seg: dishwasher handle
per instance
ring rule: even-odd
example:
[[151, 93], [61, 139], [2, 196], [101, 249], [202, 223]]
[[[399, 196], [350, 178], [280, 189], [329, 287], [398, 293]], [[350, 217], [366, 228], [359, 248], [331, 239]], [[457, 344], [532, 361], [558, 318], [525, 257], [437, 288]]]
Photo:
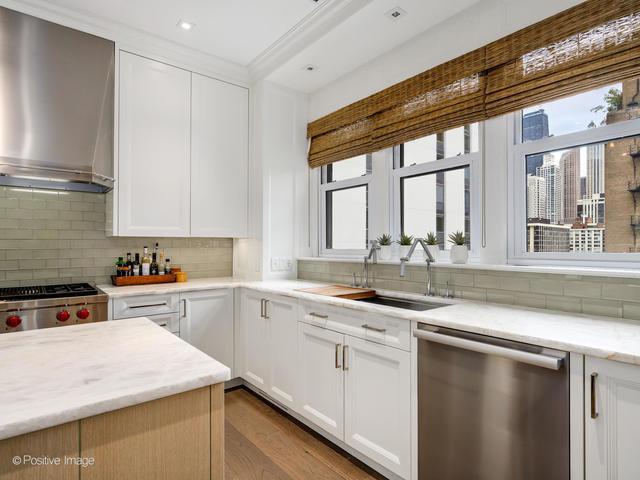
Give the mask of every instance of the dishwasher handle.
[[541, 354], [527, 352], [491, 344], [424, 330], [414, 330], [414, 336], [419, 339], [430, 341], [454, 347], [490, 355], [494, 355], [520, 362], [553, 370], [559, 370], [564, 365], [564, 359], [557, 357]]

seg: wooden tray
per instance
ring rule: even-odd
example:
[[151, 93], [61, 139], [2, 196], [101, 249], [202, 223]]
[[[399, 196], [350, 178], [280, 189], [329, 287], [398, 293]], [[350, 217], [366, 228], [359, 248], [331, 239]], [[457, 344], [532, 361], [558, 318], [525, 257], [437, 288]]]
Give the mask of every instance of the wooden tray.
[[169, 283], [176, 282], [176, 274], [166, 274], [164, 275], [156, 275], [134, 276], [119, 277], [115, 275], [111, 276], [113, 286], [120, 286], [143, 285], [150, 284]]
[[297, 291], [308, 293], [354, 300], [374, 297], [376, 293], [374, 289], [369, 289], [353, 287], [349, 287], [340, 285], [330, 285], [330, 286], [307, 288], [303, 289], [297, 289]]

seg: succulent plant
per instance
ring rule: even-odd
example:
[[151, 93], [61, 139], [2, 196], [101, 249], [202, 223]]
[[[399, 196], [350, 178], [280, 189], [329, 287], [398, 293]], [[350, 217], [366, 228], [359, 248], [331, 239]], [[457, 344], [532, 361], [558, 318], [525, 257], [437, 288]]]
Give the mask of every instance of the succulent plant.
[[401, 234], [399, 244], [402, 246], [411, 246], [414, 240], [414, 236], [410, 235], [406, 235], [405, 233]]
[[464, 232], [460, 231], [455, 231], [457, 232], [451, 233], [449, 234], [448, 239], [449, 237], [449, 242], [455, 245], [461, 246], [465, 245], [467, 241], [467, 237]]
[[429, 245], [435, 246], [439, 244], [437, 237], [435, 233], [431, 231], [426, 235], [425, 240], [426, 244]]
[[392, 238], [390, 234], [381, 234], [377, 239], [378, 244], [381, 246], [390, 246], [392, 243]]

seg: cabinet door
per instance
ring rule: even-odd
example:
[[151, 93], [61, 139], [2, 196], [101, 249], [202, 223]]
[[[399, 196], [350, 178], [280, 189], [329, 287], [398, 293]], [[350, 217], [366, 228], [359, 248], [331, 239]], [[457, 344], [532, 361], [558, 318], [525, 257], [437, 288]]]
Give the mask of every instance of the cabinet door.
[[262, 306], [263, 296], [249, 292], [243, 292], [241, 303], [241, 323], [240, 328], [242, 357], [241, 377], [258, 388], [266, 392], [268, 388], [269, 358], [268, 320], [262, 317]]
[[267, 299], [266, 314], [268, 318], [270, 353], [270, 377], [268, 393], [276, 400], [291, 408], [295, 409], [297, 400], [297, 354], [298, 350], [297, 333], [297, 302], [288, 300], [280, 297], [271, 296]]
[[410, 437], [411, 433], [410, 404], [410, 353], [405, 351], [345, 335], [345, 356], [344, 360], [345, 382], [345, 442], [349, 445], [400, 476], [408, 479], [410, 471]]
[[344, 440], [344, 419], [342, 353], [344, 338], [342, 334], [303, 323], [299, 323], [299, 364], [300, 412], [303, 416], [339, 439]]
[[185, 293], [180, 294], [181, 303], [180, 322], [180, 337], [208, 355], [218, 361], [233, 369], [233, 333], [234, 329], [233, 308], [233, 293], [231, 289]]
[[[586, 480], [637, 480], [640, 476], [640, 457], [637, 452], [640, 444], [640, 367], [607, 360], [586, 357], [585, 362], [585, 390], [586, 397], [585, 455]], [[598, 374], [592, 378], [592, 374]]]
[[189, 236], [190, 224], [190, 92], [191, 74], [187, 71], [125, 52], [120, 52], [119, 113], [118, 200], [118, 235], [123, 236]]
[[191, 236], [224, 237], [242, 237], [247, 235], [248, 155], [248, 89], [197, 74], [192, 75], [192, 147], [191, 170]]

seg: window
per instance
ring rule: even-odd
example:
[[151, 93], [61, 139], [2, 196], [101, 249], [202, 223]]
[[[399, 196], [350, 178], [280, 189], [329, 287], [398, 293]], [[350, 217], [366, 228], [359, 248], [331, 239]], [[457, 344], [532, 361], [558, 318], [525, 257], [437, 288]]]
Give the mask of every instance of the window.
[[640, 253], [640, 79], [632, 79], [553, 102], [533, 107], [522, 112], [519, 125], [521, 143], [515, 146], [514, 171], [515, 227], [513, 256], [527, 258], [581, 260], [598, 258], [612, 261], [629, 259], [629, 253]]
[[448, 248], [447, 236], [452, 232], [463, 231], [472, 240], [471, 221], [471, 176], [472, 165], [479, 162], [479, 124], [473, 124], [408, 142], [394, 149], [394, 179], [396, 195], [396, 232], [423, 238], [430, 232], [435, 232], [441, 248]]
[[324, 211], [322, 226], [322, 241], [321, 248], [323, 252], [328, 252], [348, 254], [363, 251], [367, 248], [368, 240], [368, 215], [369, 185], [371, 178], [372, 164], [370, 155], [363, 155], [322, 167], [320, 192], [322, 196], [321, 207]]

